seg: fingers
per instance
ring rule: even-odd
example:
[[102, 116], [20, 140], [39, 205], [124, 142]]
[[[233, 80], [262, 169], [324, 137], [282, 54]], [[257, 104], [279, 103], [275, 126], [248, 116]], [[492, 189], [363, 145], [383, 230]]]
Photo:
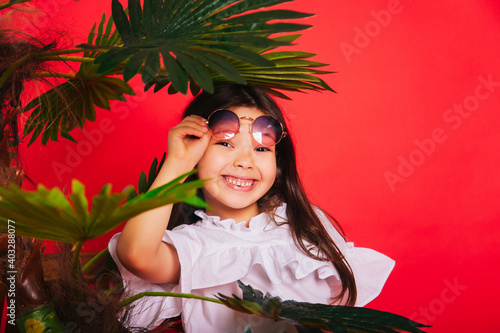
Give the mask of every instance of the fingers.
[[188, 116], [182, 120], [179, 124], [170, 130], [168, 138], [168, 159], [176, 162], [174, 164], [180, 168], [184, 168], [186, 172], [192, 169], [196, 165], [203, 155], [209, 144], [211, 136], [204, 118], [197, 116]]
[[208, 133], [208, 128], [206, 122], [205, 124], [205, 119], [199, 116], [193, 116], [189, 116], [185, 118], [176, 126], [171, 130], [175, 136], [179, 137], [194, 136], [200, 138], [205, 134]]

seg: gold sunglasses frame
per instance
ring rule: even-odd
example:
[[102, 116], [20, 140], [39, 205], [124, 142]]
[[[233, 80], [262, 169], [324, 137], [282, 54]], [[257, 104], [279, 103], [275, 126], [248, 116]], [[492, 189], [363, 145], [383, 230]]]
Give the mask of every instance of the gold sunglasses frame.
[[[254, 119], [248, 116], [239, 117], [236, 113], [230, 110], [226, 109], [217, 109], [210, 114], [205, 122], [207, 125], [212, 136], [216, 138], [221, 139], [213, 134], [213, 133], [209, 126], [210, 119], [212, 115], [219, 111], [227, 111], [232, 113], [237, 117], [238, 121], [238, 129], [234, 134], [234, 135], [226, 139], [230, 139], [240, 132], [241, 122], [239, 121], [245, 119], [251, 121], [251, 126], [249, 130], [249, 133], [251, 133], [254, 140], [260, 144], [270, 147], [271, 146], [275, 146], [288, 134], [285, 130], [284, 126], [283, 125], [279, 120], [274, 117], [270, 115], [263, 115], [258, 117]], [[280, 125], [282, 133], [280, 138], [279, 139], [275, 144], [271, 145], [265, 145], [257, 140], [254, 135], [253, 130], [253, 125], [255, 121], [262, 117], [269, 117], [275, 120]]]

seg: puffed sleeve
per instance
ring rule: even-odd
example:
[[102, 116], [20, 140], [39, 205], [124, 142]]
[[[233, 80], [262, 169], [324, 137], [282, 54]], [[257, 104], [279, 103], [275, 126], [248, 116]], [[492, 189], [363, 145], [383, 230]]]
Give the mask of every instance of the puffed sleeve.
[[[151, 328], [160, 325], [165, 319], [177, 316], [181, 313], [182, 307], [182, 302], [180, 298], [174, 297], [144, 297], [132, 303], [132, 306], [128, 309], [127, 318], [121, 318], [127, 321], [123, 323], [128, 327]], [[180, 292], [180, 287], [176, 284], [157, 284], [146, 281], [138, 277], [129, 271], [123, 266], [118, 257], [116, 251], [116, 246], [120, 232], [112, 237], [108, 245], [110, 254], [117, 265], [121, 274], [125, 290], [124, 299], [135, 295], [142, 292]]]
[[343, 253], [353, 272], [357, 289], [357, 295], [356, 306], [364, 306], [379, 295], [387, 279], [395, 265], [395, 261], [384, 254], [368, 248], [357, 247], [351, 242], [346, 242], [322, 211], [316, 207], [317, 214], [328, 233], [339, 249]]

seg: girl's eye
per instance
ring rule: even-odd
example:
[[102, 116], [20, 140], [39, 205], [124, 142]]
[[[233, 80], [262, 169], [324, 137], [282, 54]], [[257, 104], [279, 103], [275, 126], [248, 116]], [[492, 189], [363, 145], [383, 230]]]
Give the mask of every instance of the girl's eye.
[[270, 151], [272, 150], [266, 147], [263, 146], [261, 147], [256, 148], [256, 151], [261, 152], [265, 152]]
[[230, 143], [229, 142], [221, 141], [216, 143], [218, 145], [220, 145], [226, 147], [232, 147]]

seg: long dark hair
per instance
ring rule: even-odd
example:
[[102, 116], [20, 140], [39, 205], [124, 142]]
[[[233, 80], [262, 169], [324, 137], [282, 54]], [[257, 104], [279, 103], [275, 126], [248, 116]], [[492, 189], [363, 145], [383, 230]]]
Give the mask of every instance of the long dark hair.
[[[261, 211], [271, 213], [282, 203], [287, 203], [287, 216], [293, 239], [299, 249], [314, 259], [332, 262], [340, 275], [342, 286], [341, 292], [333, 301], [340, 302], [344, 300], [346, 305], [354, 305], [357, 294], [354, 276], [350, 267], [343, 255], [326, 231], [308, 199], [298, 174], [296, 166], [295, 151], [291, 136], [287, 134], [276, 147], [277, 175], [273, 187], [257, 202]], [[286, 132], [290, 133], [281, 110], [274, 100], [268, 95], [262, 87], [251, 85], [221, 84], [216, 86], [214, 94], [202, 92], [196, 96], [184, 111], [183, 118], [192, 115], [197, 115], [207, 118], [214, 110], [241, 106], [254, 107], [265, 113], [272, 115], [282, 123]], [[175, 204], [173, 210], [168, 228], [171, 229], [178, 225], [195, 223], [198, 219], [194, 214], [195, 208], [185, 204]], [[344, 236], [340, 227], [336, 221], [327, 214], [331, 219], [337, 229]], [[198, 194], [203, 197], [202, 191]], [[196, 179], [196, 175], [190, 178]]]

